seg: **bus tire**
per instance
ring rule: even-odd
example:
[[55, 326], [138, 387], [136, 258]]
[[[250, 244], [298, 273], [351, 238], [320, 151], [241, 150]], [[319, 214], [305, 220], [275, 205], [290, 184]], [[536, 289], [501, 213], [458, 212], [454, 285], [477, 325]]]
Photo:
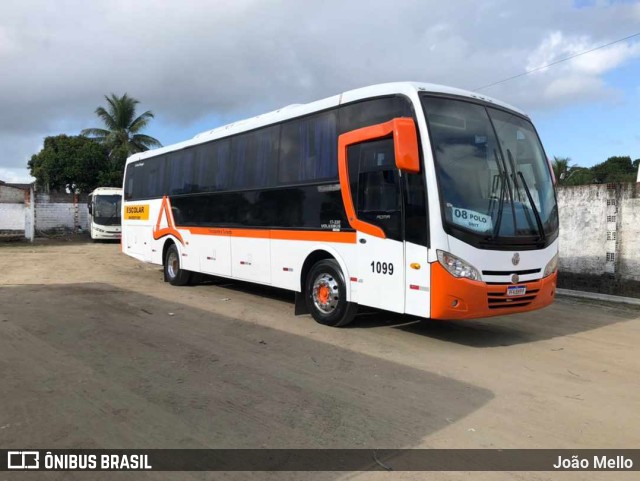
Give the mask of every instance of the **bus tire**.
[[313, 265], [306, 278], [305, 287], [305, 296], [308, 309], [314, 319], [321, 324], [334, 327], [342, 327], [352, 322], [357, 312], [358, 307], [356, 303], [346, 302], [346, 285], [343, 274], [338, 263], [333, 259], [324, 259]]
[[181, 268], [180, 263], [180, 257], [178, 249], [175, 244], [171, 244], [167, 249], [164, 261], [164, 274], [166, 281], [175, 286], [183, 286], [189, 284], [191, 277], [191, 272]]

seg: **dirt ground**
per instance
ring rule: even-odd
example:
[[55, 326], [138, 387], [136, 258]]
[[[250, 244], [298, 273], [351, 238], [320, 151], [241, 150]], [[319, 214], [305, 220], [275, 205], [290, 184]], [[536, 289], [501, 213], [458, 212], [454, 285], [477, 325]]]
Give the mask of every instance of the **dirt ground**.
[[[365, 312], [347, 329], [321, 327], [308, 316], [293, 316], [293, 293], [215, 278], [197, 286], [179, 288], [164, 284], [159, 266], [145, 265], [120, 253], [118, 244], [63, 242], [36, 245], [13, 244], [0, 246], [0, 447], [7, 448], [454, 448], [640, 448], [640, 310], [630, 307], [560, 298], [550, 308], [531, 313], [473, 321], [436, 322], [377, 312]], [[305, 473], [290, 477], [281, 473], [261, 473], [261, 479], [637, 479], [637, 473]], [[248, 473], [116, 473], [32, 473], [12, 478], [5, 473], [0, 479], [248, 479]]]

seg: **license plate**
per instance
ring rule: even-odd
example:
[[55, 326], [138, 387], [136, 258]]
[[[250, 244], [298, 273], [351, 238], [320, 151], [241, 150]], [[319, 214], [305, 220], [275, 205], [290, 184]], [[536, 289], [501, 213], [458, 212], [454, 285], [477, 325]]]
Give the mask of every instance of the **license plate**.
[[507, 291], [507, 296], [521, 296], [525, 294], [526, 292], [526, 286], [522, 285], [520, 286], [508, 286]]

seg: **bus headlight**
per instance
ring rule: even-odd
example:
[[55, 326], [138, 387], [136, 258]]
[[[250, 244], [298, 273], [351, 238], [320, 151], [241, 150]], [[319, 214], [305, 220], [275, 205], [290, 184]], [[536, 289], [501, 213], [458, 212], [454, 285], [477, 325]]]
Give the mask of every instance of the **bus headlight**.
[[544, 270], [543, 277], [546, 277], [552, 274], [557, 271], [558, 259], [559, 255], [560, 254], [556, 253], [553, 258], [549, 261]]
[[480, 280], [480, 274], [478, 270], [470, 264], [459, 258], [445, 251], [437, 250], [437, 258], [441, 265], [451, 274], [456, 277], [466, 278], [474, 280]]

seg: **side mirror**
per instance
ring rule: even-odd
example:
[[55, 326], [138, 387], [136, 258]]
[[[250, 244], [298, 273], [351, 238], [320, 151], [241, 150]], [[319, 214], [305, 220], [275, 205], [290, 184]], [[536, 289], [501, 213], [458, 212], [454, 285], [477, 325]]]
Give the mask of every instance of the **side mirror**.
[[410, 118], [397, 118], [392, 120], [395, 155], [395, 160], [397, 168], [402, 171], [410, 173], [419, 173], [420, 169], [419, 152], [416, 127], [414, 120]]

